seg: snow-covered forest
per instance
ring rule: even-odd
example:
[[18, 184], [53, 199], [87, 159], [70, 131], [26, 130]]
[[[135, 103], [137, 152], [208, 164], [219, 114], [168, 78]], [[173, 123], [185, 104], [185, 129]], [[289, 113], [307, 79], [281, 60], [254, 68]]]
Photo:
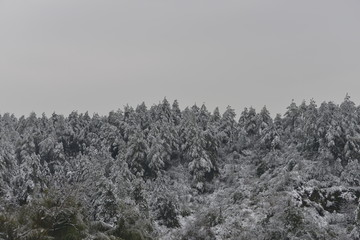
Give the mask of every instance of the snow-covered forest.
[[360, 109], [347, 95], [342, 103], [324, 102], [318, 106], [313, 100], [299, 104], [291, 102], [283, 116], [279, 114], [272, 118], [266, 107], [257, 112], [253, 107], [245, 108], [237, 118], [234, 110], [229, 106], [222, 115], [217, 108], [210, 112], [205, 105], [188, 107], [181, 110], [176, 100], [171, 105], [165, 98], [161, 103], [148, 107], [143, 103], [135, 108], [128, 106], [104, 116], [73, 112], [68, 116], [55, 114], [38, 116], [34, 113], [19, 118], [7, 113], [0, 116], [0, 239], [42, 240], [47, 239], [141, 240], [160, 239], [166, 240], [259, 239], [263, 240], [294, 239], [359, 239], [360, 213], [359, 205], [360, 189]]

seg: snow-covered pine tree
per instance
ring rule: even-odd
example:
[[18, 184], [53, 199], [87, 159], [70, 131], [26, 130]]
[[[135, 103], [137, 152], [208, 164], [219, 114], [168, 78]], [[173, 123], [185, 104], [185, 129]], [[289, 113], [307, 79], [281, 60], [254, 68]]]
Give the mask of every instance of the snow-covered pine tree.
[[[8, 202], [12, 200], [13, 196], [13, 192], [16, 191], [16, 187], [14, 183], [18, 170], [18, 165], [16, 160], [15, 151], [15, 147], [6, 134], [5, 129], [1, 131], [0, 144], [0, 199], [5, 201]], [[1, 124], [2, 126], [2, 121]]]
[[291, 103], [287, 108], [287, 111], [285, 112], [283, 120], [285, 132], [290, 136], [299, 131], [300, 120], [300, 116], [299, 109], [293, 99]]
[[360, 126], [358, 120], [358, 116], [357, 109], [354, 102], [351, 101], [349, 95], [346, 96], [343, 102], [340, 106], [340, 109], [342, 116], [340, 125], [342, 130], [342, 133], [345, 143], [344, 149], [345, 165], [349, 159], [360, 159]]
[[268, 151], [271, 150], [277, 150], [281, 148], [281, 144], [280, 135], [274, 124], [271, 124], [262, 130], [261, 132], [259, 144], [260, 149], [264, 149]]
[[113, 125], [119, 129], [120, 129], [120, 126], [121, 128], [123, 118], [124, 118], [122, 110], [118, 109], [120, 110], [114, 111], [109, 112], [109, 114], [107, 118], [109, 123], [109, 124]]
[[300, 108], [305, 110], [303, 112], [302, 110], [303, 119], [301, 122], [301, 129], [303, 130], [299, 135], [299, 146], [301, 150], [302, 151], [307, 155], [313, 155], [317, 153], [318, 153], [319, 145], [319, 138], [317, 130], [318, 128], [317, 123], [318, 115], [318, 111], [317, 106], [314, 100], [312, 99], [311, 99], [309, 104], [305, 107]]
[[143, 133], [140, 129], [134, 129], [135, 132], [130, 136], [129, 141], [127, 146], [127, 150], [125, 156], [126, 162], [127, 162], [132, 173], [136, 175], [143, 176], [145, 171], [146, 166], [146, 162], [149, 148], [147, 142]]
[[136, 125], [140, 127], [140, 129], [146, 133], [148, 130], [150, 124], [149, 117], [147, 109], [145, 102], [142, 102], [142, 104], [138, 105], [135, 111], [135, 113]]
[[126, 143], [130, 140], [130, 136], [133, 135], [136, 130], [137, 126], [136, 124], [135, 113], [133, 109], [133, 108], [128, 105], [127, 104], [124, 108], [123, 120], [120, 129], [120, 133], [122, 134], [123, 138]]
[[178, 101], [176, 100], [175, 99], [172, 105], [171, 112], [172, 120], [174, 125], [177, 126], [180, 124], [181, 118], [181, 112]]
[[270, 113], [267, 109], [265, 105], [261, 110], [257, 118], [258, 118], [257, 122], [258, 121], [257, 125], [259, 126], [259, 134], [261, 135], [263, 130], [270, 127], [271, 125], [272, 127], [273, 122], [272, 117], [271, 119]]
[[250, 107], [248, 111], [248, 113], [245, 119], [244, 127], [245, 131], [249, 137], [251, 137], [257, 135], [259, 131], [259, 125], [258, 125], [260, 120], [258, 115], [253, 107]]
[[157, 177], [160, 173], [161, 175], [161, 171], [165, 169], [165, 166], [169, 164], [171, 155], [171, 147], [170, 147], [168, 142], [165, 142], [165, 139], [162, 139], [161, 134], [159, 129], [155, 124], [150, 131], [148, 136], [149, 152], [147, 156], [147, 170], [149, 170], [144, 173], [149, 177]]
[[197, 121], [198, 125], [201, 129], [201, 130], [205, 131], [207, 129], [209, 121], [210, 121], [210, 114], [207, 109], [205, 105], [203, 104], [201, 107], [197, 116]]
[[151, 117], [153, 121], [159, 121], [163, 123], [167, 122], [165, 123], [171, 122], [173, 121], [172, 114], [172, 110], [170, 105], [167, 99], [165, 97], [162, 102], [157, 105], [155, 105], [150, 108], [150, 117]]
[[319, 117], [318, 117], [316, 125], [318, 129], [319, 139], [319, 153], [321, 154], [322, 158], [326, 158], [330, 160], [335, 160], [339, 158], [344, 162], [344, 148], [346, 143], [342, 135], [342, 130], [340, 124], [342, 118], [339, 106], [331, 102], [325, 102], [321, 104], [318, 110]]
[[193, 176], [193, 180], [196, 188], [201, 192], [206, 191], [205, 184], [207, 181], [211, 181], [214, 177], [217, 171], [216, 165], [214, 164], [210, 155], [205, 149], [206, 144], [205, 135], [200, 129], [196, 128], [195, 124], [194, 122], [193, 129], [191, 132], [192, 137], [188, 139], [190, 144], [186, 151], [186, 156], [190, 164], [188, 164], [190, 172]]
[[276, 149], [275, 145], [273, 148], [272, 143], [273, 141], [278, 135], [273, 123], [273, 121], [268, 110], [267, 109], [265, 105], [260, 112], [260, 113], [256, 115], [257, 121], [258, 131], [256, 139], [259, 139], [260, 148], [269, 150], [274, 149]]
[[218, 125], [219, 121], [220, 123], [221, 117], [220, 112], [218, 107], [216, 107], [213, 112], [212, 116], [211, 117], [211, 122], [214, 124]]
[[235, 119], [236, 114], [235, 113], [234, 109], [232, 109], [229, 105], [221, 118], [218, 130], [218, 138], [221, 139], [221, 143], [222, 147], [228, 146], [227, 147], [227, 151], [231, 151], [233, 147], [229, 147], [231, 146], [236, 142], [237, 132], [237, 125]]

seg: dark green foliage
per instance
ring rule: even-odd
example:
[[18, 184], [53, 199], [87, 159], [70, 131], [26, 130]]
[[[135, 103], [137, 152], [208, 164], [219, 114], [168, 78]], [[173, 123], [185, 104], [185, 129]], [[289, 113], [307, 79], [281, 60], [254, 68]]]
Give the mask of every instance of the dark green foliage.
[[175, 205], [174, 205], [173, 201], [170, 200], [165, 198], [159, 198], [156, 204], [158, 209], [157, 210], [157, 218], [160, 222], [160, 224], [164, 225], [169, 228], [175, 228], [180, 227], [177, 210]]
[[145, 239], [140, 231], [136, 229], [132, 229], [127, 226], [124, 219], [120, 219], [120, 220], [116, 229], [113, 233], [114, 236], [119, 237], [124, 239], [133, 240], [143, 240]]
[[33, 207], [35, 210], [30, 217], [32, 227], [36, 229], [44, 229], [48, 236], [55, 238], [53, 239], [63, 240], [67, 239], [71, 240], [82, 239], [85, 235], [83, 231], [86, 227], [80, 212], [80, 209], [74, 198], [70, 196], [68, 197], [60, 196], [56, 194], [49, 193], [45, 198], [34, 204]]
[[295, 232], [301, 230], [304, 224], [304, 218], [302, 212], [297, 208], [293, 206], [289, 206], [285, 211], [285, 226], [290, 230], [288, 231]]
[[145, 201], [145, 200], [143, 196], [143, 188], [139, 182], [138, 184], [136, 184], [132, 193], [134, 199], [137, 204], [139, 204]]
[[223, 218], [221, 209], [211, 209], [204, 215], [203, 220], [204, 224], [209, 227], [213, 227], [219, 224], [223, 223], [224, 219]]
[[109, 231], [112, 236], [128, 240], [151, 240], [154, 238], [152, 237], [154, 230], [152, 224], [149, 220], [145, 218], [145, 216], [138, 212], [133, 209], [128, 209], [123, 211], [123, 216], [118, 219], [118, 223], [114, 229]]
[[242, 193], [240, 192], [235, 192], [232, 196], [233, 203], [235, 204], [240, 202], [244, 197]]
[[261, 162], [257, 168], [256, 169], [256, 173], [259, 178], [262, 174], [264, 174], [268, 169], [268, 167], [266, 163], [265, 162]]
[[[4, 239], [23, 239], [19, 236], [25, 236], [25, 239], [38, 240], [52, 239], [59, 240], [73, 240], [82, 239], [86, 236], [85, 232], [86, 226], [84, 222], [84, 217], [81, 212], [81, 208], [72, 196], [66, 197], [58, 193], [52, 192], [53, 193], [48, 193], [42, 198], [30, 204], [23, 207], [16, 213], [9, 214], [13, 211], [9, 210], [6, 214], [8, 215], [1, 215], [0, 220], [0, 233], [8, 237]], [[10, 218], [6, 216], [12, 216]]]
[[119, 210], [121, 217], [118, 218], [116, 227], [114, 227], [103, 222], [89, 222], [87, 219], [87, 212], [76, 198], [72, 196], [65, 196], [63, 192], [52, 191], [47, 193], [44, 197], [35, 201], [31, 204], [23, 207], [14, 213], [10, 210], [0, 214], [0, 237], [7, 240], [16, 240], [20, 239], [35, 240], [79, 240], [92, 236], [96, 239], [110, 239], [149, 240], [153, 239], [154, 231], [151, 221], [131, 207], [122, 206]]
[[267, 235], [264, 240], [275, 240], [284, 239], [285, 236], [283, 235], [285, 235], [283, 231], [277, 230], [279, 231], [274, 230], [276, 231], [270, 231]]
[[10, 213], [0, 213], [0, 237], [4, 239], [11, 240], [16, 239], [17, 233], [16, 234], [16, 229], [19, 225], [14, 218]]

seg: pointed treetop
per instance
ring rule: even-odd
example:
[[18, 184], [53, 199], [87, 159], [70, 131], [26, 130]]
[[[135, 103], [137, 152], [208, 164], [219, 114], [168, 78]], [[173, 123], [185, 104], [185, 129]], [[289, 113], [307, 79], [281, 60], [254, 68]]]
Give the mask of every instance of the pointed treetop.
[[251, 116], [255, 116], [256, 115], [256, 111], [255, 108], [254, 108], [251, 106], [250, 106], [248, 114]]
[[350, 101], [350, 96], [347, 92], [346, 95], [344, 99], [345, 103], [347, 101]]
[[285, 116], [292, 117], [295, 115], [297, 115], [298, 111], [298, 107], [294, 101], [294, 100], [293, 98], [291, 104], [287, 107], [287, 111], [285, 112]]
[[241, 114], [242, 115], [247, 115], [248, 113], [248, 109], [249, 108], [245, 107]]
[[300, 111], [301, 111], [305, 112], [307, 108], [306, 100], [303, 100], [299, 107]]
[[145, 103], [146, 102], [142, 102], [141, 104], [136, 107], [136, 112], [139, 112], [137, 113], [142, 112], [146, 112], [147, 111], [147, 107]]
[[261, 110], [259, 114], [262, 119], [262, 121], [266, 122], [267, 123], [271, 122], [272, 120], [271, 115], [270, 117], [270, 113], [266, 107], [265, 105]]
[[312, 97], [310, 100], [309, 106], [313, 106], [317, 107], [316, 102]]
[[179, 110], [179, 104], [177, 100], [176, 99], [173, 101], [172, 108], [177, 110], [178, 108]]
[[221, 117], [220, 112], [218, 107], [216, 107], [213, 112], [212, 117], [211, 115], [211, 120], [212, 122], [216, 122], [220, 121]]
[[167, 99], [166, 98], [165, 96], [162, 102], [163, 107], [167, 107], [170, 108], [170, 105]]
[[191, 109], [194, 113], [198, 113], [200, 109], [199, 108], [196, 103], [191, 107]]
[[203, 103], [200, 109], [201, 112], [208, 112], [205, 104]]
[[232, 106], [227, 106], [226, 110], [223, 114], [223, 118], [226, 119], [234, 119], [236, 115], [235, 112], [235, 110], [230, 107]]

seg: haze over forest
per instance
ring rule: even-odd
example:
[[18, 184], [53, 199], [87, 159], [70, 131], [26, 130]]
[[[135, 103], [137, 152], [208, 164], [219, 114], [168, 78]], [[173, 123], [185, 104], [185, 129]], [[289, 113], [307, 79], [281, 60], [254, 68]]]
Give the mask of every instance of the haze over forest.
[[228, 105], [232, 106], [239, 116], [244, 107], [252, 106], [259, 112], [265, 103], [274, 118], [277, 113], [283, 114], [292, 99], [299, 103], [304, 99], [308, 100], [312, 98], [319, 103], [326, 101], [341, 102], [348, 92], [357, 103], [360, 99], [356, 90], [360, 88], [360, 33], [358, 29], [360, 2], [356, 0], [324, 0], [310, 1], [264, 0], [221, 1], [213, 0], [157, 2], [142, 1], [76, 0], [49, 1], [45, 0], [17, 1], [1, 0], [0, 5], [0, 113], [10, 112], [19, 117], [33, 111], [40, 116], [44, 111], [49, 117], [53, 112], [68, 115], [75, 110], [103, 115], [127, 104], [134, 106], [144, 101], [150, 106], [165, 96], [172, 102], [177, 99], [182, 107], [205, 104], [211, 110], [218, 106], [222, 114]]

